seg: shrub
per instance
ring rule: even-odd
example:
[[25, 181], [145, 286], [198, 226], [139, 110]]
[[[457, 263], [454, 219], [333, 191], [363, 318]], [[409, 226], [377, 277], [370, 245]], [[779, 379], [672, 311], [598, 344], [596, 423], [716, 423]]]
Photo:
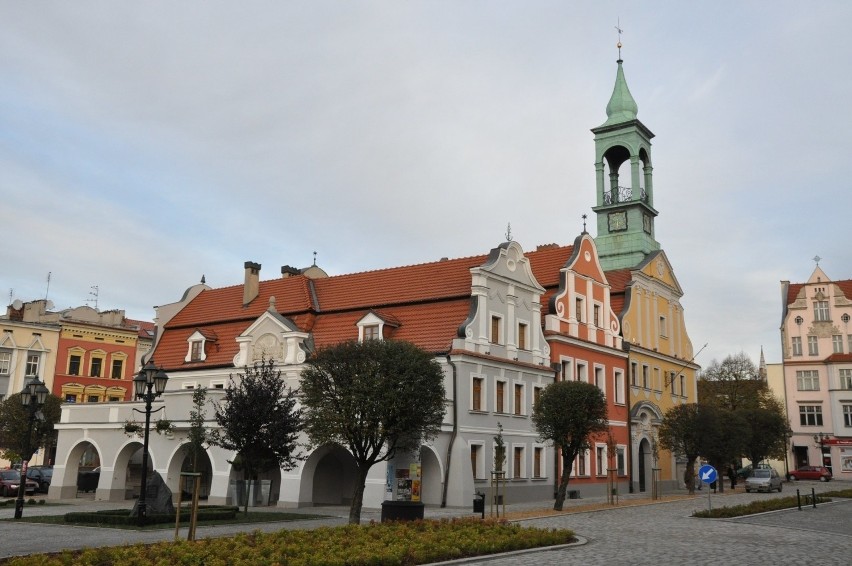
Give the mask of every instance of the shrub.
[[[692, 516], [702, 518], [729, 518], [796, 507], [799, 503], [798, 499], [794, 496], [777, 498], [756, 501], [746, 504], [700, 511], [695, 512]], [[821, 495], [817, 495], [816, 503], [824, 503], [832, 500]], [[801, 504], [805, 504], [803, 499]]]

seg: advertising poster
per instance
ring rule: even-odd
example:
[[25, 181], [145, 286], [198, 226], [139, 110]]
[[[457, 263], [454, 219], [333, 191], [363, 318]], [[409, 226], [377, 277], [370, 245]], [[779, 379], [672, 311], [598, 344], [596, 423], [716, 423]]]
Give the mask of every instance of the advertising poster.
[[393, 464], [388, 463], [386, 470], [386, 487], [385, 500], [390, 501], [394, 500], [395, 469]]
[[412, 485], [412, 481], [409, 476], [409, 469], [401, 469], [396, 471], [396, 501], [411, 501]]

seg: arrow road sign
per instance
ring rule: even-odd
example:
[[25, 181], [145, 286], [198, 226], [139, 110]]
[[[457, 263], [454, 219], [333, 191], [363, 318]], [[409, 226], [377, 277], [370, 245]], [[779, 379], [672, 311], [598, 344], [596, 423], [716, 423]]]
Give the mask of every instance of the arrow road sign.
[[703, 483], [710, 484], [716, 481], [718, 477], [717, 470], [713, 466], [709, 465], [704, 465], [699, 468], [698, 474], [699, 478]]

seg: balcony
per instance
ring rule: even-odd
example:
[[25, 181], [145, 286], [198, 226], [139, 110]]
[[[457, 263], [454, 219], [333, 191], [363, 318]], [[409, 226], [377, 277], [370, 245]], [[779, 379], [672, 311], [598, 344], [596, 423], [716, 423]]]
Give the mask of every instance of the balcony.
[[[625, 187], [619, 186], [604, 193], [603, 205], [608, 205], [620, 203], [629, 202], [633, 200], [632, 187]], [[639, 200], [642, 202], [647, 202], [647, 195], [644, 188], [640, 188]]]

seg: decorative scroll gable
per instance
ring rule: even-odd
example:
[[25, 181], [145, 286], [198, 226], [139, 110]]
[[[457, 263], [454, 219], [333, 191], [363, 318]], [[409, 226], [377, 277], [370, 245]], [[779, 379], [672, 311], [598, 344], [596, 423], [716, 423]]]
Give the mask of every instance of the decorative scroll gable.
[[311, 350], [310, 341], [310, 334], [302, 331], [289, 319], [271, 310], [267, 310], [237, 337], [236, 341], [239, 345], [239, 351], [234, 358], [234, 367], [244, 367], [262, 359], [272, 359], [279, 364], [300, 364], [305, 361], [307, 354]]

